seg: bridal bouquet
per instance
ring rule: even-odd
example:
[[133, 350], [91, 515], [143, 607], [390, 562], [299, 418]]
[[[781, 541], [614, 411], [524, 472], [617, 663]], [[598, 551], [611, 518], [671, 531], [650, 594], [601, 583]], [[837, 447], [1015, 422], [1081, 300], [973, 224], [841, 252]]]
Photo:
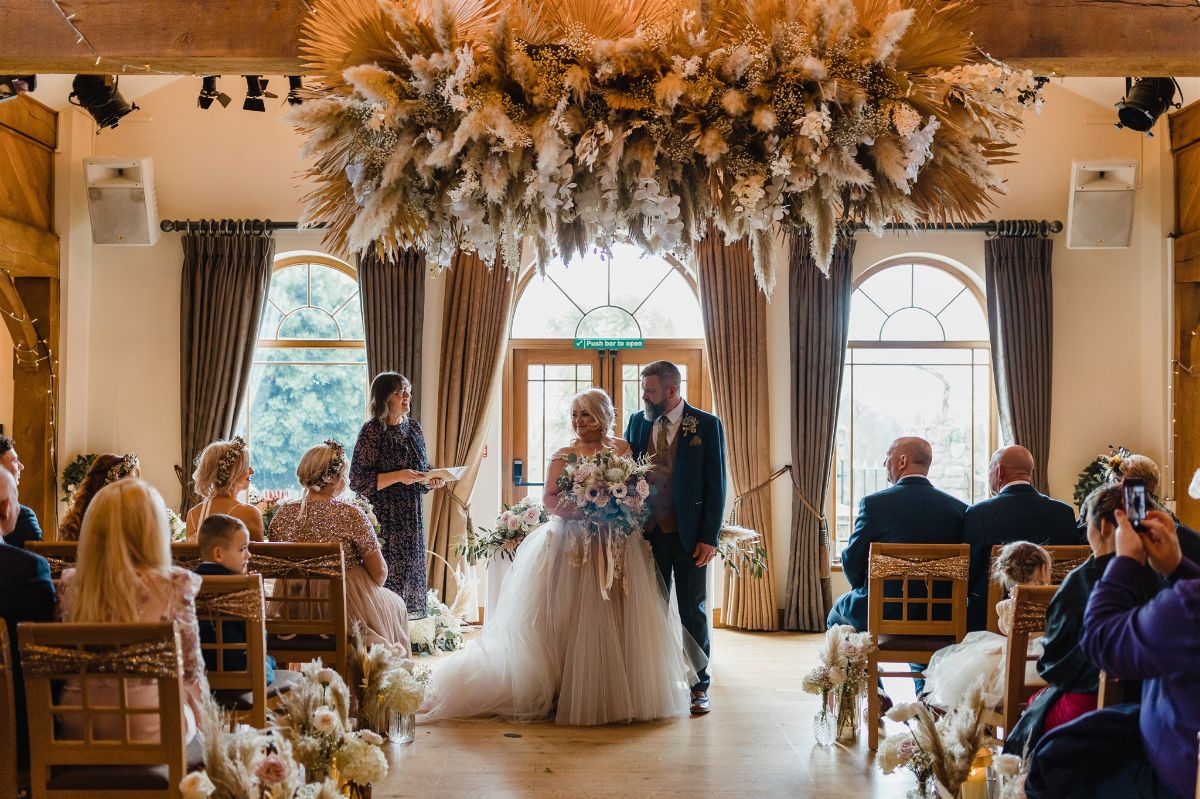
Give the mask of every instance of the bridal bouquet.
[[[836, 625], [827, 631], [824, 648], [819, 655], [819, 664], [802, 680], [805, 692], [822, 695], [822, 707], [814, 721], [817, 743], [827, 744], [833, 742], [835, 729], [837, 740], [853, 741], [857, 736], [858, 714], [858, 699], [866, 681], [869, 654], [874, 645], [870, 633], [857, 631], [849, 625]], [[830, 730], [831, 712], [834, 717], [834, 727]]]
[[567, 463], [556, 483], [562, 494], [561, 502], [571, 504], [593, 524], [627, 535], [639, 530], [649, 515], [650, 486], [646, 476], [650, 465], [606, 450], [591, 456], [583, 457], [573, 454], [568, 456]]
[[528, 497], [513, 505], [506, 505], [496, 520], [494, 531], [479, 527], [479, 535], [468, 528], [465, 541], [455, 547], [456, 553], [472, 564], [496, 555], [511, 561], [517, 548], [529, 533], [549, 520], [544, 507], [536, 498]]

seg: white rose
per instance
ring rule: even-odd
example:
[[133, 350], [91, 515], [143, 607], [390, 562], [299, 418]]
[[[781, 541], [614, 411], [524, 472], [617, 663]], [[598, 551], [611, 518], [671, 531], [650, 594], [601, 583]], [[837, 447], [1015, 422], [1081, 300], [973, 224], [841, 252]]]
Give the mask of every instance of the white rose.
[[1019, 773], [1022, 763], [1020, 756], [1009, 754], [1001, 754], [996, 757], [993, 762], [996, 772], [1003, 776], [1014, 776]]
[[197, 771], [186, 775], [179, 784], [179, 788], [185, 799], [204, 799], [212, 795], [217, 790], [205, 771]]
[[524, 512], [523, 517], [524, 522], [529, 525], [537, 524], [540, 520], [541, 515], [538, 508], [531, 507]]
[[382, 737], [378, 734], [370, 730], [361, 730], [358, 734], [361, 739], [373, 745], [378, 746], [382, 745], [383, 741]]
[[326, 706], [322, 706], [314, 711], [312, 719], [313, 727], [319, 732], [326, 734], [334, 733], [338, 729], [339, 721], [337, 714], [334, 710]]
[[920, 713], [921, 707], [919, 702], [897, 704], [887, 711], [886, 716], [889, 720], [902, 723], [914, 718]]
[[510, 516], [505, 525], [509, 531], [516, 531], [520, 529], [522, 523], [520, 518], [515, 516]]

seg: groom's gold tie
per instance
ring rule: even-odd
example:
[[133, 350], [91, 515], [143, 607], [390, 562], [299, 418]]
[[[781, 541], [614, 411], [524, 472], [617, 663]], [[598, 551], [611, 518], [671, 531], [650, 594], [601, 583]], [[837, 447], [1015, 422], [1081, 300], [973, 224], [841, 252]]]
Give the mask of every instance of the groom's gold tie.
[[656, 454], [665, 455], [668, 448], [667, 431], [668, 418], [663, 416], [658, 419], [658, 430], [656, 438]]

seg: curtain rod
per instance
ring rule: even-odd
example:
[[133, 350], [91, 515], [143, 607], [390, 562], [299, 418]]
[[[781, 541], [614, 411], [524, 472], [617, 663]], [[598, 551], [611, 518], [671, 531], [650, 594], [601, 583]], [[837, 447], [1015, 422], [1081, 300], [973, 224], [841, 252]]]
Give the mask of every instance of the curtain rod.
[[278, 221], [254, 219], [213, 219], [191, 220], [165, 220], [160, 221], [160, 229], [165, 232], [187, 232], [190, 228], [200, 232], [223, 229], [228, 230], [236, 228], [239, 224], [252, 226], [261, 230], [278, 231], [303, 230], [319, 230], [327, 228], [321, 224], [309, 225], [302, 227], [300, 223], [295, 221]]

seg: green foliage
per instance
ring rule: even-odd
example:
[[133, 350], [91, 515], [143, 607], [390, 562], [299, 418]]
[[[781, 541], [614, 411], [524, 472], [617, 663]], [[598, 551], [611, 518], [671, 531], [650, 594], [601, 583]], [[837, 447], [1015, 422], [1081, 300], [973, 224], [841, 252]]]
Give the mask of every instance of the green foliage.
[[1110, 444], [1108, 453], [1095, 457], [1080, 473], [1073, 493], [1075, 505], [1080, 509], [1087, 496], [1094, 490], [1111, 481], [1119, 468], [1121, 460], [1131, 454], [1125, 447], [1115, 447]]
[[92, 453], [78, 455], [63, 469], [60, 486], [66, 503], [70, 503], [81, 485], [97, 455]]

